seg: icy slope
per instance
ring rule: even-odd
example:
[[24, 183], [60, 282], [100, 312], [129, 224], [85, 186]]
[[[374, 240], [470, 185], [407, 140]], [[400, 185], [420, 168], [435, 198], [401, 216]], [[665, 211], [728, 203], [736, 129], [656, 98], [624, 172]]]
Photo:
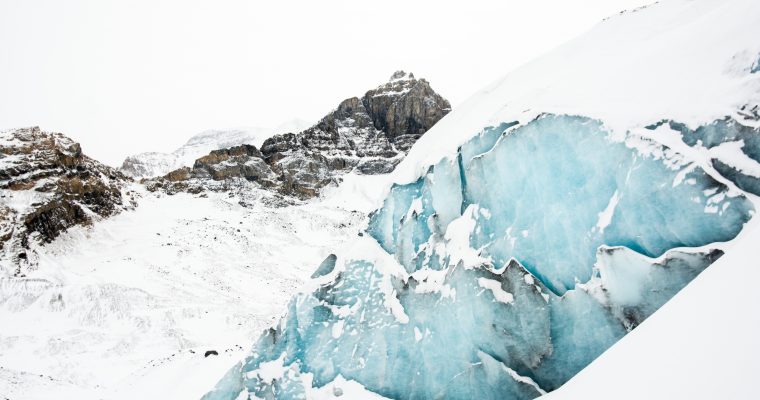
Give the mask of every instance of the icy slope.
[[[257, 203], [241, 208], [236, 197], [225, 194], [159, 196], [145, 192], [135, 185], [132, 189], [143, 194], [137, 207], [86, 228], [73, 228], [39, 251], [39, 267], [24, 278], [5, 278], [0, 281], [0, 398], [20, 399], [71, 398], [85, 399], [142, 398], [199, 398], [244, 352], [244, 348], [282, 313], [288, 300], [311, 272], [311, 268], [329, 254], [328, 250], [356, 235], [363, 216], [350, 210], [318, 204], [302, 204], [284, 208], [270, 208]], [[216, 350], [220, 355], [204, 357], [206, 350]]]
[[193, 136], [182, 146], [171, 153], [147, 152], [127, 157], [122, 164], [121, 170], [125, 173], [136, 178], [152, 177], [164, 175], [169, 172], [182, 167], [190, 167], [197, 158], [207, 154], [211, 151], [243, 144], [252, 144], [258, 147], [268, 138], [275, 134], [289, 132], [298, 132], [311, 125], [305, 121], [298, 118], [285, 122], [274, 129], [255, 127], [225, 130], [207, 130]]
[[623, 132], [665, 120], [679, 121], [693, 128], [736, 113], [747, 104], [750, 109], [760, 103], [760, 75], [753, 71], [760, 59], [760, 44], [756, 39], [760, 33], [760, 3], [750, 0], [665, 0], [644, 8], [614, 16], [598, 24], [594, 29], [512, 72], [476, 94], [454, 110], [423, 137], [396, 170], [396, 182], [405, 183], [413, 181], [444, 156], [453, 155], [457, 148], [485, 126], [496, 126], [505, 121], [526, 121], [544, 112], [585, 116], [601, 120], [611, 129]]
[[[757, 109], [760, 77], [754, 72], [760, 49], [753, 39], [760, 33], [760, 4], [753, 1], [672, 0], [606, 20], [594, 30], [498, 82], [446, 117], [418, 142], [392, 178], [397, 182], [376, 205], [366, 235], [333, 251], [335, 256], [316, 267], [310, 293], [301, 293], [290, 302], [288, 315], [256, 341], [248, 357], [227, 373], [205, 399], [268, 398], [310, 398], [313, 390], [347, 379], [388, 398], [461, 398], [532, 399], [557, 388], [642, 322], [718, 258], [756, 212], [746, 179], [760, 166], [754, 157], [760, 150], [750, 138], [759, 135]], [[739, 175], [714, 160], [742, 160]]]

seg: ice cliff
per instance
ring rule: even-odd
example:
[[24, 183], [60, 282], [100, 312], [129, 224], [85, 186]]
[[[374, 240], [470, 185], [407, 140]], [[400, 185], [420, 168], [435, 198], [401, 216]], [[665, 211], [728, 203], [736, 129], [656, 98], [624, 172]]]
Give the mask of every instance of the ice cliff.
[[756, 21], [760, 5], [751, 1], [671, 0], [606, 20], [591, 32], [494, 84], [451, 113], [417, 142], [391, 178], [395, 182], [370, 216], [366, 232], [328, 258], [315, 271], [310, 287], [291, 301], [285, 317], [256, 341], [249, 356], [230, 371], [204, 399], [282, 399], [313, 398], [316, 389], [332, 387], [335, 398], [343, 393], [339, 383], [352, 382], [373, 393], [396, 399], [532, 399], [559, 387], [654, 312], [725, 252], [755, 213], [760, 148], [757, 109], [760, 81], [754, 71], [760, 48], [747, 39], [760, 30]]

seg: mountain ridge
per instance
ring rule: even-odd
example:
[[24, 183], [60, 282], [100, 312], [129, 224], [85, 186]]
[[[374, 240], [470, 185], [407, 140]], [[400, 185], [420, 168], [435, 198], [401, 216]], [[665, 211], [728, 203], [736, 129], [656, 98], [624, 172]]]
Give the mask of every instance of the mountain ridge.
[[225, 129], [210, 129], [202, 131], [192, 136], [181, 146], [170, 153], [158, 152], [144, 152], [126, 157], [120, 168], [123, 173], [136, 179], [151, 178], [164, 175], [178, 168], [185, 166], [192, 166], [194, 160], [213, 150], [244, 144], [252, 144], [259, 146], [267, 138], [276, 133], [294, 130], [299, 130], [308, 126], [308, 122], [295, 118], [281, 124], [274, 128], [248, 127]]
[[451, 110], [450, 103], [432, 89], [426, 80], [415, 78], [413, 74], [397, 70], [388, 82], [368, 91], [362, 96], [345, 99], [332, 111], [311, 127], [297, 133], [276, 134], [265, 140], [260, 148], [247, 144], [213, 151], [195, 161], [192, 167], [181, 168], [148, 182], [149, 190], [164, 190], [170, 193], [185, 191], [196, 193], [206, 190], [229, 190], [242, 185], [253, 184], [271, 189], [280, 195], [303, 199], [317, 197], [324, 186], [339, 184], [341, 175], [352, 172], [371, 175], [390, 173], [418, 139]]

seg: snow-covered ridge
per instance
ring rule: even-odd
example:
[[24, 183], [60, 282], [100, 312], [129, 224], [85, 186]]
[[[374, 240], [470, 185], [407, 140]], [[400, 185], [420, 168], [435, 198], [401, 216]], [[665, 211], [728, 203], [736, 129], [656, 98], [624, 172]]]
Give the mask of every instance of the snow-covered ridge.
[[541, 113], [581, 115], [600, 120], [613, 131], [624, 132], [666, 119], [679, 121], [693, 128], [733, 114], [745, 106], [752, 107], [760, 104], [760, 75], [751, 72], [757, 69], [760, 45], [756, 39], [760, 34], [760, 3], [752, 0], [666, 0], [632, 12], [622, 13], [601, 22], [590, 31], [508, 74], [474, 95], [454, 110], [423, 137], [394, 172], [392, 182], [407, 183], [414, 181], [441, 158], [455, 154], [457, 148], [487, 125], [497, 125], [503, 121], [529, 121]]
[[211, 151], [246, 144], [250, 144], [260, 147], [265, 140], [275, 134], [290, 132], [298, 132], [311, 125], [302, 119], [294, 119], [283, 123], [274, 128], [265, 128], [255, 127], [220, 130], [214, 129], [201, 132], [193, 136], [182, 146], [170, 153], [152, 152], [142, 153], [127, 157], [122, 164], [121, 171], [135, 178], [147, 178], [161, 176], [178, 168], [192, 166], [196, 159], [207, 154]]

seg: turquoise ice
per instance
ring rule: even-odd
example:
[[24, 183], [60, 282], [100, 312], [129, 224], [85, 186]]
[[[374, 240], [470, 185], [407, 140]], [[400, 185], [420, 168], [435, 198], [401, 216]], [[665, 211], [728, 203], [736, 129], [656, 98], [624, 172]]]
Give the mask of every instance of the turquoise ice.
[[268, 399], [307, 398], [310, 390], [334, 381], [339, 375], [385, 397], [400, 399], [530, 399], [559, 387], [668, 300], [723, 253], [709, 245], [734, 238], [754, 212], [752, 205], [673, 150], [633, 135], [613, 135], [598, 121], [584, 117], [545, 115], [524, 124], [510, 122], [487, 128], [461, 147], [454, 159], [443, 159], [415, 182], [393, 187], [382, 207], [371, 215], [367, 236], [357, 239], [355, 253], [330, 256], [314, 275], [321, 284], [313, 293], [296, 295], [281, 323], [264, 333], [254, 345], [249, 357], [229, 372], [205, 399], [263, 398]]

